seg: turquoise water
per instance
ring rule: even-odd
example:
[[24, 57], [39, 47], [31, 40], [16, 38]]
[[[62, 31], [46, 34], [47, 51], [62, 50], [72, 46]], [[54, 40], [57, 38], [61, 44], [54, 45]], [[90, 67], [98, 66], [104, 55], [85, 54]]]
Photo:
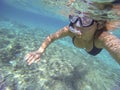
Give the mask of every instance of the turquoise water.
[[[44, 4], [42, 0], [38, 3], [34, 3], [28, 2], [24, 0], [18, 1], [20, 0], [13, 1], [15, 0], [4, 0], [6, 1], [1, 0], [0, 3], [0, 90], [120, 90], [120, 67], [115, 61], [109, 54], [106, 50], [104, 50], [98, 55], [94, 57], [87, 54], [84, 50], [74, 47], [70, 38], [64, 38], [60, 40], [56, 41], [49, 46], [46, 51], [42, 57], [40, 62], [36, 64], [31, 64], [33, 65], [29, 66], [25, 63], [24, 58], [25, 54], [38, 48], [47, 35], [56, 31], [69, 23], [69, 21], [66, 16], [62, 15], [59, 12], [58, 14], [59, 8], [57, 9], [54, 7], [50, 7], [51, 3], [49, 5], [49, 10], [46, 5], [43, 9]], [[120, 30], [119, 32], [119, 29], [114, 32], [115, 35], [119, 36]], [[35, 4], [38, 5], [38, 7], [35, 7]], [[52, 3], [56, 1], [52, 0]]]

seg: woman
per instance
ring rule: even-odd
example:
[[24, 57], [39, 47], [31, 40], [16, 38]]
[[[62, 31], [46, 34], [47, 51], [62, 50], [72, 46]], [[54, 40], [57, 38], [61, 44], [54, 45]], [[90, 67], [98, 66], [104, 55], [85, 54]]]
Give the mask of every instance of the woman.
[[39, 49], [33, 52], [28, 53], [25, 57], [26, 62], [27, 60], [28, 65], [31, 65], [34, 61], [35, 63], [38, 62], [40, 60], [41, 56], [45, 51], [48, 46], [54, 41], [61, 38], [68, 36], [72, 38], [73, 42], [74, 45], [80, 48], [85, 48], [86, 51], [90, 54], [95, 56], [96, 55], [100, 53], [103, 48], [105, 48], [118, 63], [120, 63], [120, 39], [113, 35], [109, 32], [107, 32], [111, 29], [110, 26], [109, 22], [108, 22], [104, 20], [95, 20], [91, 18], [86, 14], [84, 13], [80, 13], [79, 16], [73, 16], [71, 15], [69, 16], [70, 22], [69, 26], [66, 26], [55, 33], [50, 35], [44, 40]]

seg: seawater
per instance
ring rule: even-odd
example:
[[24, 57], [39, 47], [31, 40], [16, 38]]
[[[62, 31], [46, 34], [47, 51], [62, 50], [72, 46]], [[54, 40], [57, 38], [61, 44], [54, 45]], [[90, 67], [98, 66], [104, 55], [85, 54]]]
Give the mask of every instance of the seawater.
[[[29, 66], [28, 66], [24, 60], [24, 56], [29, 52], [33, 51], [39, 48], [39, 47], [42, 42], [46, 37], [48, 35], [52, 33], [69, 24], [69, 22], [68, 18], [50, 11], [49, 8], [47, 9], [43, 7], [35, 8], [37, 7], [33, 6], [29, 1], [25, 4], [25, 1], [21, 1], [18, 5], [26, 5], [25, 7], [21, 6], [22, 7], [18, 7], [10, 3], [6, 0], [5, 1], [1, 0], [0, 3], [0, 90], [119, 90], [120, 88], [120, 67], [115, 61], [109, 54], [106, 50], [104, 50], [98, 55], [94, 57], [89, 55], [82, 49], [76, 48], [72, 43], [71, 39], [68, 37], [56, 41], [49, 46], [46, 50], [46, 51], [41, 58], [40, 63], [39, 61], [36, 65], [35, 63]], [[115, 35], [119, 36], [119, 34], [115, 32]], [[43, 6], [41, 1], [40, 5]], [[29, 5], [29, 8], [26, 6]], [[54, 9], [53, 11], [57, 9], [52, 8]], [[118, 29], [117, 32], [119, 32]]]

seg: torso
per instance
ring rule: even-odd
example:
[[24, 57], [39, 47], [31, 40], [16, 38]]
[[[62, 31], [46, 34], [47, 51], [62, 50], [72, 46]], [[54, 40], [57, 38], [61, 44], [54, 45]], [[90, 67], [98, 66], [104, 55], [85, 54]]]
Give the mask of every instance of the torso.
[[[88, 41], [83, 39], [84, 38], [80, 38], [73, 34], [74, 35], [71, 35], [72, 40], [74, 45], [79, 48], [83, 48], [87, 49], [88, 52], [91, 48], [92, 46], [92, 41]], [[73, 41], [73, 39], [74, 39], [74, 40]]]
[[71, 39], [75, 39], [73, 41], [74, 45], [80, 48], [85, 48], [87, 43], [85, 40], [78, 38], [75, 36]]
[[[93, 39], [91, 40], [85, 40], [85, 39], [81, 37], [82, 38], [77, 37], [75, 34], [71, 34], [70, 37], [75, 40], [72, 40], [74, 45], [79, 48], [82, 48], [87, 49], [85, 50], [89, 52], [93, 47]], [[102, 48], [101, 44], [98, 39], [96, 39], [95, 38], [94, 43], [97, 48]]]

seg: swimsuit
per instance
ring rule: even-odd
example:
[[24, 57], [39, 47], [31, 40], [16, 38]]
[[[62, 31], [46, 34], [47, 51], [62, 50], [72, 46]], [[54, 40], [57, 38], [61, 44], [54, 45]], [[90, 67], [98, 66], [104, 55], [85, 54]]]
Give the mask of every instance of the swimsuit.
[[[95, 45], [95, 37], [93, 40], [93, 46], [92, 50], [88, 52], [89, 54], [94, 56], [100, 53], [102, 49], [103, 48], [97, 48]], [[75, 45], [74, 41], [76, 37], [75, 35], [72, 39], [73, 44]]]

